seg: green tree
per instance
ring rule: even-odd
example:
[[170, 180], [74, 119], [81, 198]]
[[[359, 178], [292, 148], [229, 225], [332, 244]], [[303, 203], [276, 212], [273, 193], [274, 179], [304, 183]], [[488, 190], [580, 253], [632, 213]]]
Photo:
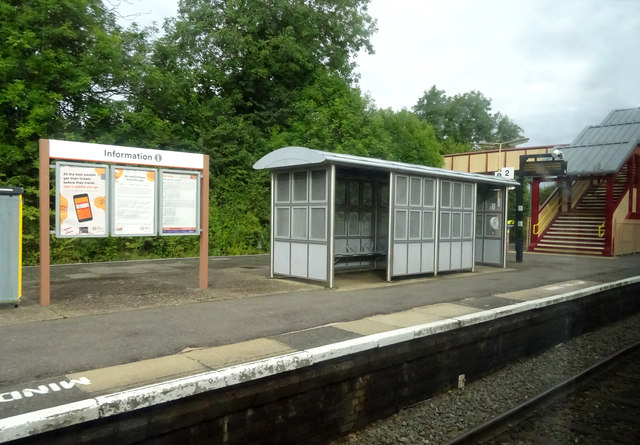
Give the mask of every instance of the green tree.
[[292, 105], [293, 117], [286, 130], [281, 129], [273, 134], [269, 142], [269, 150], [289, 145], [299, 145], [326, 151], [333, 151], [369, 157], [433, 166], [441, 166], [440, 144], [431, 125], [408, 110], [394, 111], [390, 109], [378, 110], [368, 97], [363, 97], [359, 89], [351, 87], [338, 77], [324, 72], [318, 72], [314, 83], [302, 90], [297, 101]]
[[178, 17], [168, 25], [168, 39], [176, 44], [181, 54], [180, 62], [198, 74], [198, 93], [205, 98], [218, 97], [228, 100], [235, 115], [251, 115], [251, 122], [261, 129], [286, 122], [290, 115], [290, 107], [298, 92], [313, 81], [319, 68], [327, 70], [350, 82], [354, 79], [352, 57], [362, 49], [373, 51], [368, 40], [375, 27], [374, 22], [366, 12], [368, 0], [316, 0], [312, 1], [284, 0], [183, 0], [180, 4]]
[[440, 153], [440, 144], [436, 137], [433, 127], [425, 121], [421, 120], [413, 113], [405, 109], [395, 113], [390, 109], [377, 111], [382, 120], [382, 126], [388, 133], [388, 140], [390, 155], [389, 159], [407, 163], [431, 166], [442, 167], [443, 159]]
[[[212, 221], [210, 234], [214, 251], [221, 253], [248, 253], [268, 240], [268, 177], [252, 170], [253, 163], [270, 150], [289, 143], [306, 144], [319, 148], [355, 150], [363, 146], [355, 138], [364, 118], [362, 100], [352, 87], [355, 78], [353, 56], [363, 49], [371, 51], [369, 37], [375, 29], [375, 23], [367, 13], [368, 0], [269, 0], [181, 0], [177, 17], [165, 23], [165, 36], [156, 43], [147, 76], [142, 81], [150, 86], [134, 106], [138, 113], [147, 110], [161, 122], [171, 122], [182, 127], [169, 129], [167, 125], [159, 125], [161, 135], [179, 134], [184, 143], [212, 156]], [[155, 85], [179, 86], [181, 98], [172, 99], [172, 90], [158, 92]]]
[[492, 140], [487, 142], [500, 142], [514, 140], [523, 136], [523, 129], [513, 122], [509, 117], [498, 112], [494, 115], [495, 127], [494, 132], [492, 136]]
[[430, 90], [426, 91], [413, 108], [414, 112], [421, 118], [432, 124], [439, 140], [443, 141], [443, 153], [452, 153], [471, 150], [479, 141], [498, 142], [514, 139], [522, 136], [522, 129], [502, 113], [491, 114], [491, 101], [478, 91], [473, 91], [449, 97], [444, 91], [432, 86]]
[[139, 43], [145, 37], [138, 31], [126, 32], [117, 26], [113, 14], [106, 9], [101, 0], [0, 0], [0, 183], [25, 187], [25, 262], [30, 263], [37, 259], [37, 139], [45, 138], [96, 140], [107, 130], [118, 123], [123, 100], [128, 94], [128, 78]]

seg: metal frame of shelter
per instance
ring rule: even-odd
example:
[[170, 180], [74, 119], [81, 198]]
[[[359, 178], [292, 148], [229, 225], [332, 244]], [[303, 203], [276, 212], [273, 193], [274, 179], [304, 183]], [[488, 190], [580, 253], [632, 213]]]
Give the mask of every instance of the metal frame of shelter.
[[334, 287], [334, 275], [337, 270], [386, 269], [386, 281], [395, 277], [463, 270], [474, 270], [476, 263], [490, 264], [502, 267], [506, 266], [506, 208], [508, 189], [516, 185], [515, 181], [504, 178], [321, 151], [300, 147], [285, 147], [269, 153], [254, 164], [255, 169], [271, 170], [271, 276], [287, 276], [326, 282], [330, 288]]

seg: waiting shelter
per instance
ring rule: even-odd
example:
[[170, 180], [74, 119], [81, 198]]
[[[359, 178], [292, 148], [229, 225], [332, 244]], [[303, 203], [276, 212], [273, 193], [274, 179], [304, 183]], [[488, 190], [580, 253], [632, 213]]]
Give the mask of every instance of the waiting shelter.
[[333, 288], [335, 271], [345, 270], [386, 269], [387, 282], [396, 277], [474, 269], [476, 262], [505, 267], [507, 189], [516, 185], [515, 181], [500, 177], [475, 174], [343, 154], [320, 151], [302, 147], [285, 147], [269, 153], [254, 164], [254, 169], [271, 169], [271, 276], [286, 276], [323, 281]]

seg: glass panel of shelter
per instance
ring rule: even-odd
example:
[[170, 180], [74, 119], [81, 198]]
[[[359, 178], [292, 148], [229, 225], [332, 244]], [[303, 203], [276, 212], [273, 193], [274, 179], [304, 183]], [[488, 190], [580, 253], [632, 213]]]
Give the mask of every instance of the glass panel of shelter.
[[[328, 197], [327, 180], [327, 170], [306, 170], [302, 171], [284, 172], [276, 174], [275, 209], [275, 239], [317, 242], [326, 242], [327, 221], [326, 221]], [[336, 231], [340, 230], [341, 224], [337, 224]], [[341, 228], [344, 230], [344, 223]]]

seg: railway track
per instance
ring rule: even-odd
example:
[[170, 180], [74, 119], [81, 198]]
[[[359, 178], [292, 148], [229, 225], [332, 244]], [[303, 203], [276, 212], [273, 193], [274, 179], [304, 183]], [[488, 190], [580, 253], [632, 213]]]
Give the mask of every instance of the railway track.
[[536, 397], [529, 400], [447, 443], [447, 445], [474, 444], [575, 444], [637, 444], [640, 436], [640, 342], [603, 360], [577, 375], [557, 385]]

